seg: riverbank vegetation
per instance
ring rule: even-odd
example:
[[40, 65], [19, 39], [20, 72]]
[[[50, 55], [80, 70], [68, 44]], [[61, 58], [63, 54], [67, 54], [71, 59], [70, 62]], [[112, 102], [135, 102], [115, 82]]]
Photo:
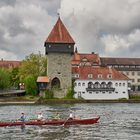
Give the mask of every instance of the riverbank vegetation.
[[47, 61], [46, 56], [43, 55], [39, 53], [37, 54], [33, 54], [33, 53], [28, 56], [27, 55], [23, 61], [22, 60], [20, 66], [15, 68], [3, 69], [5, 68], [0, 68], [0, 90], [13, 89], [20, 89], [20, 83], [24, 83], [24, 87], [28, 95], [36, 95], [37, 93], [37, 85], [36, 81], [38, 76], [44, 76], [48, 73], [46, 72], [47, 68]]
[[4, 69], [0, 69], [0, 90], [2, 90], [10, 88], [11, 85], [10, 80], [11, 74], [10, 76], [10, 71]]
[[[38, 96], [38, 90], [36, 81], [38, 76], [46, 76], [47, 74], [47, 57], [39, 53], [37, 54], [33, 54], [33, 53], [28, 56], [27, 55], [23, 61], [21, 61], [21, 65], [19, 67], [6, 69], [2, 68], [0, 68], [0, 89], [1, 91], [9, 89], [20, 89], [19, 85], [20, 83], [24, 83], [24, 87], [26, 92], [27, 99], [28, 101], [28, 96]], [[66, 96], [62, 99], [59, 100], [68, 100], [73, 99], [71, 100], [76, 100], [78, 99], [74, 99], [74, 88], [72, 85], [72, 87], [68, 89]], [[46, 101], [47, 98], [48, 100], [55, 99], [54, 96], [53, 90], [54, 89], [45, 91], [45, 96], [43, 97]], [[131, 94], [129, 98], [131, 99], [129, 100], [140, 100], [140, 96], [139, 95]], [[128, 99], [126, 99], [119, 99], [119, 101], [124, 101]], [[82, 100], [81, 98], [80, 100]]]

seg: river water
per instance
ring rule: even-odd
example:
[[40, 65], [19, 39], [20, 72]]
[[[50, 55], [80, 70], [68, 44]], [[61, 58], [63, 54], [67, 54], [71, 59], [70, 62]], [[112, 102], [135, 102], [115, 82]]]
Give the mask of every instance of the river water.
[[114, 103], [91, 103], [89, 104], [76, 104], [70, 105], [66, 104], [60, 105], [16, 105], [4, 106], [0, 106], [0, 121], [14, 120], [19, 118], [21, 112], [26, 113], [27, 119], [31, 119], [36, 117], [39, 112], [43, 113], [44, 117], [51, 118], [57, 111], [63, 117], [67, 117], [71, 110], [76, 116], [80, 116], [82, 118], [88, 118], [95, 117], [99, 115], [101, 117], [99, 123], [90, 125], [76, 125], [67, 127], [61, 126], [25, 126], [25, 128], [21, 128], [20, 126], [12, 127], [0, 127], [0, 140], [140, 140], [140, 104]]

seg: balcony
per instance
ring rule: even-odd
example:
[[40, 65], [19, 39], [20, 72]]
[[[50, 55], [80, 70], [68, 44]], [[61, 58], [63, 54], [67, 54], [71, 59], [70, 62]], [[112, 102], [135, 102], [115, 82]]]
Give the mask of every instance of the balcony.
[[87, 93], [89, 91], [110, 91], [114, 92], [115, 90], [115, 88], [86, 88]]

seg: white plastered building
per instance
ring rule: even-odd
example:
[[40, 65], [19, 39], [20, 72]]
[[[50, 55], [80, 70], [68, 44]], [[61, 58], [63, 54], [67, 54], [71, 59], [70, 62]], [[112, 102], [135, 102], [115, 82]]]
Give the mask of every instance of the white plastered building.
[[129, 98], [128, 89], [128, 82], [129, 80], [127, 76], [122, 73], [118, 71], [113, 68], [105, 67], [100, 67], [84, 66], [79, 66], [77, 67], [73, 67], [73, 78], [75, 79], [74, 82], [74, 87], [75, 95], [74, 93], [75, 98], [81, 98], [89, 100], [109, 100], [126, 98], [127, 99]]

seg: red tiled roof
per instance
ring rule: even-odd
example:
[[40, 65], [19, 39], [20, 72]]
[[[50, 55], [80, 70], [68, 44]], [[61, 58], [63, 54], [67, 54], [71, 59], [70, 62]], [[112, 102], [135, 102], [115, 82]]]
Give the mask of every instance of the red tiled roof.
[[120, 65], [140, 65], [140, 58], [118, 58], [104, 57], [99, 58], [101, 59], [102, 64], [108, 65], [106, 64]]
[[91, 64], [95, 63], [99, 65], [100, 65], [100, 58], [98, 54], [93, 54], [95, 53], [90, 54], [86, 54], [74, 53], [73, 57], [72, 58], [72, 63], [71, 61], [72, 65], [75, 65], [76, 63], [76, 65], [83, 61], [88, 60], [86, 61], [91, 63]]
[[49, 82], [49, 78], [46, 76], [40, 76], [37, 78], [37, 82], [44, 82], [48, 83]]
[[64, 24], [62, 22], [60, 18], [60, 16], [57, 21], [49, 35], [45, 42], [48, 43], [74, 43], [75, 44], [74, 40], [73, 39], [70, 35]]
[[[72, 73], [75, 74], [79, 74], [79, 78], [77, 79], [82, 79], [84, 80], [89, 79], [88, 76], [88, 74], [92, 74], [93, 75], [93, 79], [95, 79], [96, 81], [96, 79], [100, 80], [98, 79], [105, 80], [109, 80], [107, 76], [109, 75], [107, 74], [111, 74], [112, 76], [112, 78], [110, 79], [117, 80], [129, 80], [129, 78], [127, 76], [113, 68], [103, 67], [95, 67], [88, 66], [84, 67], [78, 67], [80, 68], [76, 67], [73, 67], [72, 69]], [[99, 73], [100, 74], [102, 75], [102, 78], [98, 78]]]
[[0, 68], [13, 68], [18, 67], [21, 63], [21, 61], [10, 61], [0, 60]]

